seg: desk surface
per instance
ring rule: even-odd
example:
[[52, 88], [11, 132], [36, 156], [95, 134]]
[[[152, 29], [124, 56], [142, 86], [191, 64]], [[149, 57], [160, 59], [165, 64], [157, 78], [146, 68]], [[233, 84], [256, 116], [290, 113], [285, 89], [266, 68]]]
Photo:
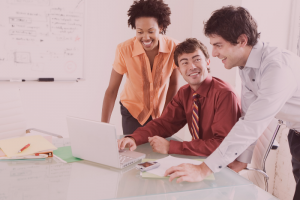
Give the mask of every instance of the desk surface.
[[[47, 200], [54, 199], [58, 200], [69, 199], [87, 199], [91, 200], [96, 199], [141, 199], [145, 200], [168, 199], [199, 199], [200, 195], [204, 199], [252, 199], [262, 199], [275, 200], [275, 197], [257, 187], [250, 182], [229, 169], [225, 168], [220, 172], [215, 174], [215, 180], [207, 180], [197, 183], [188, 183], [186, 182], [178, 184], [174, 181], [170, 183], [167, 179], [145, 179], [140, 176], [138, 170], [131, 166], [121, 170], [94, 163], [87, 161], [82, 161], [73, 163], [65, 164], [55, 159], [49, 158], [49, 159], [37, 161], [24, 160], [12, 161], [0, 161], [0, 200], [15, 200], [20, 199], [24, 200], [28, 199], [33, 200]], [[149, 144], [145, 144], [138, 147], [137, 151], [142, 152], [146, 154], [146, 158], [157, 159], [164, 157], [164, 155], [152, 152]], [[191, 156], [183, 156], [173, 155], [186, 158], [196, 158]]]

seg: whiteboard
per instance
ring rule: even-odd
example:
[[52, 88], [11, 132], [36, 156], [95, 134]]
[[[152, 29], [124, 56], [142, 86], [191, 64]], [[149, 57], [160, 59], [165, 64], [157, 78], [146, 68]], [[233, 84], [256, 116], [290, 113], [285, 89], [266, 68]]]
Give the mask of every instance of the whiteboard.
[[54, 78], [54, 80], [76, 80], [83, 77], [84, 18], [85, 6], [85, 0], [0, 0], [0, 80], [37, 80], [40, 78]]

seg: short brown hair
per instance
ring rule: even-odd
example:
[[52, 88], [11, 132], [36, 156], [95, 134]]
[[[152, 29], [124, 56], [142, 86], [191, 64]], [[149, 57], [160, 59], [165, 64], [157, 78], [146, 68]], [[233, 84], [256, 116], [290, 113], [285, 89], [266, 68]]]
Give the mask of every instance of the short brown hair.
[[135, 24], [135, 20], [138, 18], [143, 17], [153, 17], [157, 19], [157, 22], [160, 28], [162, 28], [162, 34], [166, 33], [167, 26], [171, 24], [170, 15], [171, 15], [171, 11], [168, 5], [163, 2], [163, 0], [135, 0], [128, 11], [128, 15], [129, 17], [128, 22], [128, 26], [134, 29], [136, 28]]
[[238, 37], [242, 34], [246, 35], [248, 39], [247, 46], [254, 46], [257, 42], [260, 35], [257, 31], [257, 23], [251, 15], [244, 7], [225, 6], [220, 9], [213, 12], [212, 15], [208, 21], [204, 23], [204, 32], [206, 36], [218, 35], [227, 41], [236, 46]]
[[[192, 53], [196, 51], [198, 49], [200, 49], [204, 55], [206, 59], [206, 61], [210, 57], [206, 46], [198, 40], [195, 38], [187, 38], [186, 40], [178, 44], [175, 49], [174, 54], [174, 61], [176, 66], [179, 67], [178, 58], [178, 57], [184, 53]], [[208, 67], [208, 72], [210, 72], [210, 70]]]

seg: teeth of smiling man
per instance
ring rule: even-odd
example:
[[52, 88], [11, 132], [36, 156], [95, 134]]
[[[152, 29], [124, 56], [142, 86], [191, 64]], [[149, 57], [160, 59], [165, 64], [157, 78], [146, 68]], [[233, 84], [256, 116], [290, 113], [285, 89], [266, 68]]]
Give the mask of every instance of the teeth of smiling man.
[[151, 43], [152, 41], [148, 41], [150, 42], [142, 42], [146, 45], [152, 44]]
[[220, 60], [225, 60], [226, 58], [227, 57], [223, 58]]
[[191, 76], [199, 74], [197, 73], [199, 72], [191, 74], [189, 75]]

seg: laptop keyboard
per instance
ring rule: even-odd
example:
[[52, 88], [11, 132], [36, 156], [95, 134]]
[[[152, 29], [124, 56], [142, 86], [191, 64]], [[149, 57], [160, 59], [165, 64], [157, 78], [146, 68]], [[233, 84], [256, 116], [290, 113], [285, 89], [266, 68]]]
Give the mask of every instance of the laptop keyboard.
[[121, 164], [131, 161], [129, 160], [133, 160], [133, 158], [123, 155], [119, 155], [120, 162]]

